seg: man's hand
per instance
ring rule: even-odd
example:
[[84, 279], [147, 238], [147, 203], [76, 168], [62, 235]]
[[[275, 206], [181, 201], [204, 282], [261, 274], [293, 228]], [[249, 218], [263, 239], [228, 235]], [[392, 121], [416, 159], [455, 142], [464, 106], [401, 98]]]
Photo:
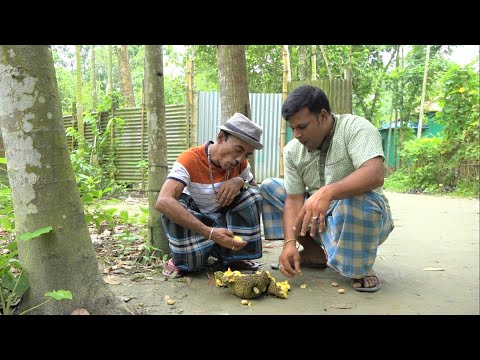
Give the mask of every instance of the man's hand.
[[279, 269], [282, 273], [288, 277], [293, 277], [301, 273], [300, 262], [300, 256], [298, 251], [295, 246], [295, 242], [293, 242], [284, 244], [284, 248], [282, 252], [279, 257]]
[[300, 211], [297, 215], [295, 221], [294, 230], [300, 229], [300, 236], [305, 236], [309, 225], [311, 225], [310, 232], [310, 236], [314, 237], [318, 228], [318, 234], [323, 231], [325, 224], [325, 215], [329, 208], [331, 200], [324, 190], [326, 187], [322, 187], [306, 200]]
[[230, 250], [237, 251], [243, 248], [247, 243], [241, 239], [238, 239], [238, 235], [234, 240], [234, 234], [231, 230], [224, 228], [214, 228], [211, 238], [213, 241], [221, 246], [226, 248]]
[[230, 205], [238, 194], [242, 188], [244, 184], [244, 180], [240, 177], [235, 177], [228, 180], [223, 183], [218, 192], [216, 198], [218, 204], [223, 207]]

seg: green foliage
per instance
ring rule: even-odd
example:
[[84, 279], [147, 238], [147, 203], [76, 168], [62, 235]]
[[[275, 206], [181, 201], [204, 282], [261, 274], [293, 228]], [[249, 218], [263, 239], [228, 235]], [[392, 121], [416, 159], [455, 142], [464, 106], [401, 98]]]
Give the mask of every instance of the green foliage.
[[436, 114], [436, 121], [444, 125], [443, 138], [424, 138], [406, 142], [401, 155], [404, 160], [404, 166], [391, 177], [386, 183], [386, 187], [401, 187], [405, 185], [410, 191], [414, 190], [425, 192], [451, 192], [463, 196], [479, 196], [479, 156], [480, 151], [478, 118], [479, 108], [478, 75], [472, 66], [461, 67], [453, 64], [441, 80], [443, 85], [440, 105], [442, 110]]
[[[74, 150], [70, 156], [79, 189], [82, 196], [83, 196], [95, 190], [103, 192], [101, 194], [112, 192], [114, 188], [119, 189], [114, 180], [117, 170], [115, 163], [116, 150], [125, 124], [124, 120], [118, 117], [114, 117], [110, 119], [105, 130], [101, 131], [98, 127], [96, 118], [88, 113], [84, 119], [85, 124], [89, 124], [93, 134], [93, 138], [92, 142], [84, 141], [85, 153], [78, 149]], [[80, 137], [77, 131], [71, 127], [66, 129], [66, 135], [74, 138], [75, 140], [80, 141]], [[111, 106], [116, 98], [110, 97], [111, 103], [105, 102]], [[105, 104], [99, 105], [104, 106]]]
[[70, 291], [62, 290], [57, 290], [59, 291], [54, 291], [45, 293], [46, 298], [47, 297], [50, 297], [56, 300], [68, 299], [71, 300], [73, 299], [72, 293]]
[[[0, 238], [0, 314], [6, 315], [13, 314], [12, 307], [18, 303], [23, 294], [27, 291], [30, 286], [27, 275], [17, 258], [18, 256], [18, 249], [16, 241], [8, 242], [2, 242]], [[53, 230], [53, 226], [48, 226], [34, 231], [22, 234], [17, 238], [22, 241], [27, 241], [36, 238]], [[66, 298], [72, 299], [71, 291], [59, 290], [58, 292], [48, 293], [44, 295], [58, 300]], [[34, 309], [47, 303], [50, 299], [25, 311], [22, 314], [26, 313]], [[28, 251], [25, 257], [25, 264], [28, 261], [29, 253]]]
[[463, 162], [472, 162], [478, 164], [479, 149], [479, 129], [478, 125], [479, 103], [478, 74], [472, 66], [468, 66], [462, 67], [455, 65], [446, 73], [443, 79], [443, 95], [440, 104], [442, 111], [438, 113], [436, 118], [438, 122], [444, 126], [445, 148], [445, 152], [449, 154], [455, 160], [456, 164]]

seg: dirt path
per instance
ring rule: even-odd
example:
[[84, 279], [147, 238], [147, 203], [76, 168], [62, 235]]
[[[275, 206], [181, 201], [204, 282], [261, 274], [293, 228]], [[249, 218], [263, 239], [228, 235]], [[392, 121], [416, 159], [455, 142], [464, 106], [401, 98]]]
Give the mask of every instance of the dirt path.
[[[151, 280], [131, 281], [129, 277], [119, 277], [121, 284], [111, 286], [114, 292], [143, 313], [150, 314], [342, 314], [479, 314], [479, 199], [463, 199], [392, 193], [388, 194], [396, 227], [390, 236], [380, 248], [374, 268], [381, 279], [382, 287], [377, 293], [362, 293], [354, 291], [349, 280], [330, 269], [323, 270], [303, 269], [303, 276], [288, 280], [292, 287], [287, 300], [265, 296], [252, 301], [252, 306], [241, 305], [240, 299], [231, 294], [228, 289], [215, 287], [205, 273], [198, 273], [180, 280], [164, 281], [163, 276], [152, 276]], [[287, 279], [277, 271], [270, 269], [270, 263], [277, 260], [281, 247], [281, 242], [264, 242], [264, 257], [258, 261], [267, 263], [262, 268], [270, 270], [278, 282]], [[164, 299], [166, 294], [175, 300], [175, 305], [167, 305]], [[337, 292], [338, 288], [330, 286], [333, 281], [346, 291], [342, 295]], [[307, 288], [301, 288], [300, 284], [307, 284]]]

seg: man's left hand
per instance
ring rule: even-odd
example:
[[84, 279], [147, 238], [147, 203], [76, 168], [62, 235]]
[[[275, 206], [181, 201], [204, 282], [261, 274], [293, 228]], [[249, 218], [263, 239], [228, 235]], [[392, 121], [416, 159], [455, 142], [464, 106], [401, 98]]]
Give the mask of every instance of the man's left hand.
[[244, 180], [240, 177], [234, 177], [234, 178], [227, 180], [220, 188], [217, 194], [216, 200], [219, 205], [223, 207], [230, 205], [238, 194], [242, 188], [244, 184]]

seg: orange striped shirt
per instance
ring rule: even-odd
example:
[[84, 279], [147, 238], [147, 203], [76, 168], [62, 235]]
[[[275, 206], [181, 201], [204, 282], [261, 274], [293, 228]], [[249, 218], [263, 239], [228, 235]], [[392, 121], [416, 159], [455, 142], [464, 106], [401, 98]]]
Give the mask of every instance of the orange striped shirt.
[[[202, 213], [209, 213], [216, 212], [220, 207], [216, 200], [216, 195], [212, 188], [212, 184], [210, 179], [207, 152], [208, 146], [214, 142], [209, 142], [200, 146], [191, 148], [181, 154], [174, 163], [172, 168], [167, 178], [179, 181], [185, 185], [183, 193], [190, 195], [198, 206]], [[244, 180], [253, 181], [253, 175], [250, 170], [251, 168], [248, 160], [244, 160], [240, 165], [230, 169], [229, 179], [236, 177], [240, 177]], [[212, 171], [214, 186], [217, 192], [222, 185], [226, 181], [227, 171], [217, 167], [212, 164]]]

